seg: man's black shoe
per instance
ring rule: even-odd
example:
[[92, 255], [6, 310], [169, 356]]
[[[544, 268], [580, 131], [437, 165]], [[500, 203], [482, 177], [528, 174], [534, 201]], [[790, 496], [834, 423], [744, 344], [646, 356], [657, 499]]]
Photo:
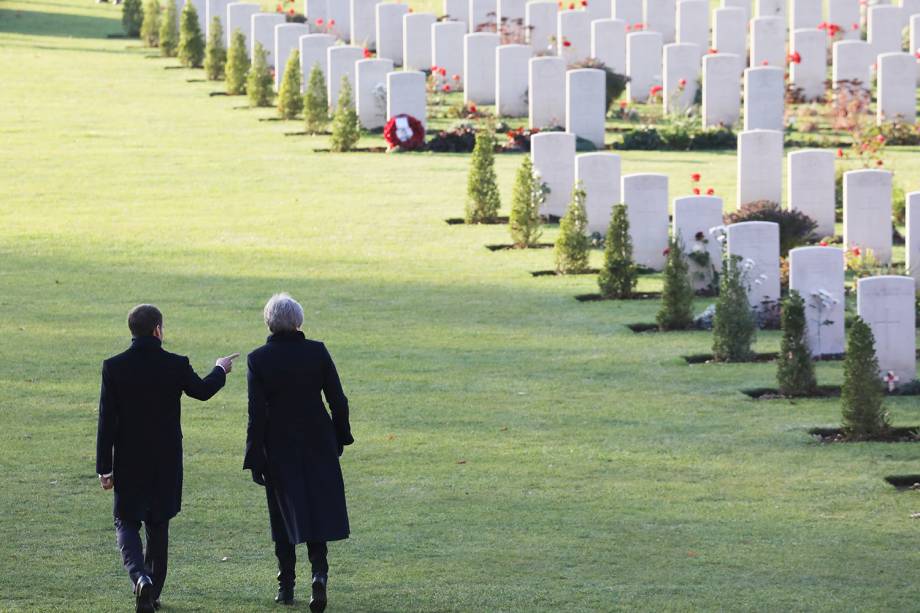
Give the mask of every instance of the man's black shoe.
[[279, 587], [278, 593], [275, 599], [275, 603], [286, 605], [292, 605], [294, 601], [294, 590], [293, 586], [287, 587], [281, 586], [283, 587]]
[[312, 588], [312, 594], [309, 606], [312, 613], [321, 613], [325, 610], [327, 603], [326, 587], [327, 579], [325, 576], [317, 575], [313, 577]]
[[136, 613], [154, 613], [155, 609], [153, 599], [153, 584], [149, 577], [142, 575], [138, 580], [135, 586], [136, 604]]

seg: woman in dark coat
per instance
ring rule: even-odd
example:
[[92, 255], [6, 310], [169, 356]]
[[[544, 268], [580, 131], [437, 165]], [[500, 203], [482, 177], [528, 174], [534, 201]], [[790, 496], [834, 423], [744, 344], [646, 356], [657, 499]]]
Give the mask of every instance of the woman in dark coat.
[[[266, 344], [248, 355], [248, 377], [249, 417], [244, 468], [252, 471], [252, 480], [266, 488], [272, 536], [279, 565], [277, 603], [292, 604], [295, 580], [295, 544], [306, 543], [312, 568], [311, 612], [325, 610], [328, 571], [326, 542], [347, 539], [349, 531], [343, 480], [339, 460], [344, 446], [352, 444], [348, 413], [348, 404], [332, 359], [323, 343], [306, 339], [300, 328], [303, 322], [303, 308], [287, 294], [277, 294], [265, 305], [264, 318], [271, 333]], [[321, 391], [329, 406], [331, 417], [322, 401]]]

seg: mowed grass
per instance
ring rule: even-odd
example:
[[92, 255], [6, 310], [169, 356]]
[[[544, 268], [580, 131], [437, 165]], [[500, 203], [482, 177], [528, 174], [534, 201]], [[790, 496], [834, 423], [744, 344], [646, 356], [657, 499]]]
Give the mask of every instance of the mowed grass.
[[[156, 302], [166, 313], [167, 345], [205, 372], [219, 354], [251, 350], [265, 340], [260, 308], [271, 292], [289, 290], [306, 306], [306, 332], [331, 347], [350, 399], [356, 444], [342, 458], [354, 536], [331, 547], [330, 611], [916, 610], [918, 493], [899, 493], [881, 481], [885, 474], [918, 472], [918, 448], [909, 444], [817, 445], [805, 433], [812, 426], [839, 423], [837, 401], [752, 402], [737, 390], [773, 383], [772, 364], [687, 366], [679, 355], [709, 351], [707, 332], [635, 335], [622, 324], [654, 319], [656, 302], [579, 303], [572, 296], [596, 290], [593, 278], [532, 278], [527, 272], [552, 267], [552, 251], [490, 253], [482, 245], [507, 241], [506, 227], [449, 227], [443, 220], [462, 212], [468, 156], [313, 154], [326, 138], [284, 137], [294, 124], [258, 122], [273, 111], [240, 109], [242, 99], [208, 97], [220, 84], [186, 83], [202, 73], [162, 69], [175, 61], [153, 59], [133, 41], [103, 39], [119, 29], [119, 9], [85, 0], [0, 2], [0, 385], [0, 611], [125, 611], [132, 600], [114, 543], [110, 495], [99, 490], [93, 469], [99, 362], [128, 345], [125, 314], [138, 301]], [[245, 364], [240, 364], [225, 389], [210, 403], [185, 402], [185, 506], [172, 525], [171, 568], [164, 599], [168, 611], [272, 611], [275, 569], [262, 491], [240, 470], [246, 421]], [[731, 154], [626, 153], [624, 172], [667, 172], [674, 196], [688, 191], [695, 170], [733, 204], [735, 159]], [[920, 163], [914, 149], [892, 153], [901, 180], [920, 184]], [[920, 425], [917, 399], [889, 401], [896, 425]], [[497, 158], [505, 205], [520, 155]], [[819, 365], [821, 382], [840, 383], [840, 363]], [[777, 333], [762, 333], [757, 349], [776, 350]], [[301, 550], [300, 577], [309, 573]], [[306, 610], [303, 582], [298, 610]]]

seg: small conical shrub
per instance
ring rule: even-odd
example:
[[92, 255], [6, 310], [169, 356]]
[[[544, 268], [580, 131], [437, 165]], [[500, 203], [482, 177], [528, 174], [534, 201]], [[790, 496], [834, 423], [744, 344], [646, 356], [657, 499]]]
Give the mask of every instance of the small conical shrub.
[[122, 12], [122, 24], [125, 34], [129, 37], [134, 38], [140, 35], [144, 17], [144, 12], [141, 0], [124, 0]]
[[220, 19], [216, 15], [212, 21], [207, 43], [204, 64], [206, 75], [209, 80], [219, 80], [224, 78], [225, 69], [227, 58], [227, 53], [224, 44], [224, 34]]
[[178, 14], [176, 0], [167, 0], [166, 10], [160, 22], [159, 39], [160, 54], [164, 57], [174, 57], [177, 55], [179, 43], [179, 32], [177, 28], [178, 18]]
[[565, 214], [560, 221], [560, 232], [555, 243], [554, 251], [556, 271], [562, 274], [571, 274], [585, 272], [588, 268], [590, 241], [586, 233], [587, 229], [587, 215], [585, 206], [586, 194], [581, 183], [574, 187], [572, 198]]
[[294, 49], [291, 53], [287, 61], [280, 84], [277, 101], [277, 106], [279, 113], [283, 119], [293, 119], [303, 110], [303, 97], [301, 93], [301, 74], [299, 50]]
[[252, 61], [246, 81], [246, 91], [251, 106], [265, 107], [271, 105], [273, 94], [273, 78], [267, 62], [267, 53], [262, 44], [257, 42], [253, 50]]
[[844, 366], [844, 381], [842, 389], [842, 405], [843, 427], [849, 439], [857, 440], [869, 440], [883, 438], [889, 429], [888, 413], [883, 408], [884, 395], [883, 385], [879, 378], [880, 371], [874, 344], [874, 337], [870, 327], [862, 318], [857, 317], [849, 330]]
[[694, 294], [690, 279], [688, 262], [684, 252], [683, 242], [679, 236], [673, 236], [669, 242], [664, 273], [662, 300], [656, 319], [660, 330], [680, 330], [689, 328], [693, 322], [693, 313], [692, 309]]
[[331, 134], [331, 150], [337, 152], [346, 152], [352, 150], [360, 138], [360, 128], [359, 119], [353, 105], [352, 88], [348, 77], [343, 75], [338, 95], [337, 108], [333, 118]]
[[535, 245], [542, 234], [542, 222], [540, 214], [540, 208], [545, 201], [548, 190], [535, 173], [531, 157], [526, 155], [517, 172], [509, 221], [509, 227], [513, 243], [519, 247], [526, 248]]
[[494, 155], [495, 139], [493, 127], [489, 125], [477, 131], [467, 183], [467, 198], [465, 216], [466, 223], [482, 223], [494, 221], [500, 208], [500, 195], [497, 184]]
[[231, 42], [228, 54], [225, 70], [225, 76], [226, 92], [230, 95], [240, 95], [246, 92], [246, 76], [250, 68], [250, 63], [246, 48], [246, 36], [237, 28], [231, 36]]
[[805, 302], [798, 291], [792, 289], [787, 298], [783, 301], [781, 318], [782, 340], [777, 366], [777, 380], [780, 393], [785, 396], [806, 396], [814, 392], [817, 386], [814, 366], [807, 340]]
[[158, 0], [147, 0], [144, 4], [143, 16], [143, 20], [140, 32], [140, 36], [145, 45], [149, 47], [157, 47], [159, 44], [159, 33], [161, 25], [160, 20], [160, 15], [161, 9]]
[[633, 249], [631, 240], [627, 206], [623, 203], [612, 206], [611, 217], [605, 241], [604, 261], [598, 277], [598, 286], [603, 297], [617, 299], [627, 299], [632, 295], [638, 280], [638, 271], [633, 260]]
[[752, 346], [756, 333], [756, 320], [748, 300], [747, 291], [748, 270], [739, 256], [727, 256], [723, 258], [722, 273], [720, 277], [720, 289], [713, 320], [713, 353], [715, 361], [734, 362], [749, 360], [752, 355]]
[[180, 63], [187, 67], [194, 68], [201, 68], [204, 59], [205, 45], [204, 36], [201, 31], [197, 11], [192, 2], [187, 2], [181, 14], [178, 50], [178, 56]]
[[304, 97], [304, 111], [306, 131], [311, 134], [316, 134], [325, 130], [328, 123], [328, 95], [323, 72], [318, 61], [311, 69]]

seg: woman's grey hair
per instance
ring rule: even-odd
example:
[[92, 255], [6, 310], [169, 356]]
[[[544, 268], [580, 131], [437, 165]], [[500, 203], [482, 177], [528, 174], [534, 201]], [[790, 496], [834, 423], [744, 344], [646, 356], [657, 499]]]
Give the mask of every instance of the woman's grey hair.
[[264, 320], [269, 329], [273, 333], [299, 330], [303, 323], [304, 315], [302, 306], [287, 293], [280, 293], [272, 296], [264, 307]]

